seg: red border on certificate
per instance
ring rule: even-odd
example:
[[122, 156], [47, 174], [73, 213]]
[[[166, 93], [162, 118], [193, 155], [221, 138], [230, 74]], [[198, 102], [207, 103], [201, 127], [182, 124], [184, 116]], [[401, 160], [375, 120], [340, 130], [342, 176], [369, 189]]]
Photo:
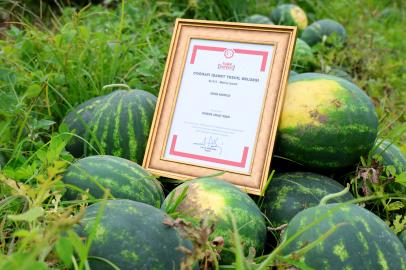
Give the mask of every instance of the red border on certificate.
[[198, 155], [175, 151], [175, 147], [177, 139], [177, 135], [173, 135], [173, 139], [171, 144], [170, 153], [168, 154], [172, 155], [184, 157], [199, 160], [222, 164], [231, 166], [244, 168], [247, 160], [248, 152], [249, 147], [244, 147], [243, 155], [242, 158], [241, 162], [237, 162], [220, 159], [214, 158]]
[[[263, 57], [260, 71], [263, 72], [265, 71], [265, 68], [268, 56], [268, 52], [262, 51], [247, 50], [239, 49], [233, 49], [234, 52], [237, 53], [243, 54], [258, 55]], [[197, 50], [205, 50], [212, 51], [223, 52], [228, 49], [227, 48], [215, 47], [206, 46], [194, 45], [192, 54], [190, 64], [194, 64], [196, 56]]]

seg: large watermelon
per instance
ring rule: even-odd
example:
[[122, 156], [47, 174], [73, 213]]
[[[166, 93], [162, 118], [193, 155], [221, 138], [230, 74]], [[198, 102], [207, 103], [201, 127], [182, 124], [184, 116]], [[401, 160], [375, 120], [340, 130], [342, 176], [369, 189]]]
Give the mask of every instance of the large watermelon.
[[245, 18], [243, 21], [245, 23], [263, 24], [274, 25], [274, 23], [267, 17], [262, 15], [256, 14], [250, 16]]
[[306, 28], [301, 35], [301, 39], [306, 42], [309, 46], [313, 46], [323, 41], [324, 37], [328, 37], [335, 33], [337, 34], [337, 38], [336, 42], [340, 44], [345, 45], [347, 40], [347, 35], [345, 30], [343, 26], [339, 23], [335, 21], [328, 19], [323, 19], [325, 20], [320, 20], [313, 23]]
[[[103, 148], [106, 154], [124, 158], [139, 164], [142, 163], [156, 104], [157, 99], [154, 95], [142, 90], [133, 90], [129, 91], [119, 90], [113, 92], [105, 97], [100, 103], [94, 111], [89, 122], [89, 127], [95, 135]], [[85, 146], [85, 155], [89, 156], [97, 154], [95, 150], [87, 144]], [[86, 137], [93, 147], [98, 148], [95, 142], [87, 131]]]
[[403, 230], [399, 235], [398, 233], [398, 237], [404, 248], [406, 249], [406, 230]]
[[[228, 248], [232, 247], [231, 241], [233, 240], [227, 229], [233, 230], [232, 222], [229, 212], [230, 210], [235, 217], [239, 235], [245, 240], [244, 253], [248, 256], [248, 250], [252, 245], [255, 249], [257, 255], [262, 254], [266, 240], [266, 227], [263, 215], [254, 202], [245, 192], [233, 185], [224, 181], [211, 178], [203, 178], [185, 182], [179, 186], [169, 194], [162, 205], [161, 210], [165, 211], [168, 206], [171, 195], [175, 192], [174, 201], [178, 197], [186, 186], [188, 185], [187, 196], [178, 206], [177, 211], [186, 213], [196, 208], [196, 210], [190, 213], [186, 218], [195, 223], [202, 217], [202, 212], [206, 210], [213, 211], [212, 221], [215, 221], [216, 227], [212, 237], [222, 236], [225, 241], [225, 247]], [[236, 260], [234, 254], [230, 252], [222, 251], [221, 256], [220, 264], [230, 264]]]
[[308, 71], [311, 69], [312, 65], [311, 61], [308, 60], [312, 58], [313, 58], [313, 54], [312, 50], [307, 43], [302, 40], [299, 38], [297, 38], [292, 64], [292, 69], [300, 73]]
[[305, 12], [299, 7], [295, 5], [291, 4], [284, 4], [286, 5], [281, 5], [271, 12], [270, 17], [273, 22], [278, 25], [296, 26], [300, 29], [298, 30], [303, 30], [307, 27], [308, 23], [308, 20]]
[[290, 77], [276, 141], [276, 154], [295, 161], [306, 166], [304, 170], [329, 173], [352, 165], [358, 162], [361, 156], [365, 155], [372, 147], [376, 138], [378, 130], [378, 119], [376, 110], [371, 100], [359, 87], [343, 79], [329, 75], [312, 73], [305, 73]]
[[[85, 122], [88, 124], [91, 116], [95, 108], [102, 100], [106, 96], [100, 96], [89, 100], [79, 105], [75, 109]], [[63, 122], [68, 126], [70, 131], [76, 128], [75, 134], [85, 139], [86, 130], [85, 126], [72, 110], [66, 117]], [[84, 154], [84, 140], [75, 136], [72, 137], [66, 146], [66, 150], [70, 152], [75, 158], [81, 158]]]
[[[291, 242], [281, 251], [283, 255], [287, 255], [297, 250], [308, 241], [311, 243], [315, 241], [337, 224], [344, 223], [322, 242], [315, 247], [309, 250], [304, 256], [300, 257], [298, 261], [313, 269], [321, 270], [327, 269], [406, 269], [406, 252], [398, 238], [393, 232], [381, 219], [371, 212], [354, 204], [342, 206], [342, 207], [322, 220], [300, 235]], [[306, 209], [295, 216], [287, 226], [280, 242], [287, 240], [300, 230], [341, 204], [336, 203], [334, 204], [322, 205]]]
[[[141, 179], [152, 175], [139, 165], [131, 161], [119, 157], [104, 155], [92, 156], [81, 159], [70, 165], [64, 173], [62, 180], [65, 184], [69, 184], [77, 187], [83, 190], [89, 189], [89, 193], [97, 199], [103, 198], [104, 191], [85, 174], [84, 171], [91, 176], [105, 188], [109, 188], [111, 193], [115, 198], [132, 200], [142, 202], [156, 207], [158, 201], [163, 202], [164, 198], [164, 194], [160, 182], [154, 178]], [[68, 200], [75, 200], [80, 193], [72, 189], [68, 189], [64, 196]]]
[[[318, 174], [307, 172], [289, 172], [289, 173], [275, 174], [267, 188], [266, 195], [261, 209], [265, 214], [273, 227], [279, 227], [280, 225], [288, 223], [297, 213], [307, 208], [317, 206], [322, 198], [326, 195], [342, 191], [344, 187], [336, 181], [328, 177]], [[343, 196], [330, 200], [329, 203], [338, 203], [355, 199], [349, 192]]]
[[381, 162], [386, 166], [390, 165], [394, 166], [396, 170], [396, 174], [399, 174], [405, 171], [406, 171], [406, 157], [404, 153], [394, 144], [389, 140], [384, 140], [382, 143], [382, 139], [378, 139], [376, 143], [376, 145], [380, 144], [379, 145], [372, 155], [372, 157], [376, 155], [380, 155], [382, 157]]
[[[98, 257], [105, 259], [113, 263], [121, 270], [146, 269], [180, 269], [179, 261], [184, 257], [184, 252], [175, 249], [181, 245], [191, 250], [192, 246], [191, 241], [181, 237], [179, 233], [179, 229], [162, 224], [165, 219], [162, 211], [149, 205], [138, 202], [123, 200], [114, 200], [106, 203], [100, 222], [97, 227], [93, 241], [89, 251], [89, 256]], [[89, 236], [101, 205], [101, 201], [86, 208], [86, 212], [81, 221], [83, 225], [77, 227], [74, 231], [81, 237], [87, 238]], [[91, 269], [104, 270], [114, 269], [102, 260], [98, 259], [89, 259], [89, 264]], [[198, 269], [197, 265], [194, 269]]]
[[290, 71], [289, 77], [290, 75], [290, 77], [300, 74], [298, 72], [291, 70]]

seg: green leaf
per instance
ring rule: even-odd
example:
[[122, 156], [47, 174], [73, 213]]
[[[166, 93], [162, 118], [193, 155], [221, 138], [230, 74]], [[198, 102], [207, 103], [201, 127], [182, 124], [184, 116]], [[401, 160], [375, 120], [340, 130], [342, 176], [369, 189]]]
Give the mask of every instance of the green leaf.
[[77, 32], [76, 30], [70, 29], [71, 30], [67, 29], [62, 29], [63, 36], [66, 43], [68, 44], [72, 41], [75, 36]]
[[69, 127], [64, 123], [62, 123], [59, 127], [59, 132], [61, 135], [62, 140], [67, 141], [69, 139], [70, 135], [68, 134], [62, 134], [65, 133], [69, 133]]
[[41, 88], [38, 84], [34, 84], [32, 85], [26, 90], [25, 95], [25, 96], [29, 98], [34, 97], [35, 97], [41, 92]]
[[392, 203], [387, 206], [388, 211], [393, 211], [398, 210], [404, 207], [404, 204], [400, 201], [396, 201]]
[[43, 162], [45, 163], [46, 161], [46, 154], [48, 154], [44, 151], [42, 150], [38, 150], [36, 154], [39, 159]]
[[[0, 123], [0, 145], [10, 140], [11, 136], [10, 128], [8, 124], [7, 126], [7, 122], [3, 121], [1, 122]], [[3, 130], [4, 128], [4, 132]]]
[[15, 221], [25, 221], [32, 222], [38, 218], [39, 217], [44, 215], [44, 209], [40, 207], [36, 206], [21, 214], [17, 215], [8, 215], [8, 218]]
[[401, 182], [406, 182], [406, 171], [405, 171], [400, 174], [395, 176], [395, 181], [398, 182], [403, 183]]
[[60, 48], [62, 43], [63, 37], [63, 35], [61, 34], [59, 34], [55, 36], [55, 41], [57, 48]]
[[39, 120], [36, 126], [36, 129], [44, 128], [47, 129], [52, 125], [56, 123], [54, 121], [46, 120], [41, 120], [40, 122]]
[[60, 237], [62, 238], [59, 238], [56, 244], [56, 249], [61, 259], [67, 267], [70, 267], [72, 263], [72, 259], [71, 258], [73, 254], [73, 246], [71, 242], [66, 238], [64, 237]]
[[388, 173], [389, 174], [388, 170], [389, 171], [393, 174], [396, 174], [396, 168], [394, 166], [390, 165], [389, 164], [386, 168], [387, 174], [389, 177]]
[[83, 35], [88, 42], [90, 37], [88, 29], [82, 26], [80, 26], [78, 27]]

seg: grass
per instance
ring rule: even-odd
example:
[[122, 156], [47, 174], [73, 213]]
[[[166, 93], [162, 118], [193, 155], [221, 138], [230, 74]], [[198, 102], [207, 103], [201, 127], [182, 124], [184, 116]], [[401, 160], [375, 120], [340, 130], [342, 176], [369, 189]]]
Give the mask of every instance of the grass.
[[[140, 89], [158, 95], [175, 19], [179, 17], [188, 18], [227, 21], [242, 21], [247, 15], [258, 14], [268, 16], [275, 6], [289, 1], [239, 0], [203, 0], [199, 1], [173, 0], [169, 2], [130, 0], [123, 7], [121, 3], [89, 6], [78, 9], [61, 4], [32, 12], [29, 5], [13, 4], [9, 1], [0, 1], [0, 6], [3, 18], [0, 41], [0, 160], [1, 166], [0, 197], [0, 252], [1, 266], [5, 269], [16, 267], [10, 258], [23, 263], [21, 269], [70, 266], [74, 269], [88, 268], [86, 260], [89, 243], [85, 246], [70, 233], [70, 238], [59, 237], [62, 231], [68, 231], [78, 219], [67, 219], [71, 213], [76, 214], [89, 203], [98, 201], [86, 197], [71, 207], [62, 197], [65, 187], [58, 176], [73, 160], [64, 149], [71, 133], [61, 123], [68, 112], [78, 105], [91, 98], [112, 93], [112, 88], [102, 89], [107, 84], [127, 84], [133, 89]], [[406, 118], [404, 112], [406, 101], [406, 67], [403, 55], [406, 47], [402, 34], [406, 28], [406, 14], [403, 1], [377, 0], [337, 0], [325, 1], [291, 0], [306, 11], [310, 24], [316, 20], [329, 18], [340, 22], [345, 28], [349, 37], [347, 47], [340, 49], [324, 46], [314, 47], [313, 71], [319, 72], [336, 67], [345, 68], [355, 83], [371, 97], [380, 118], [380, 137], [396, 138], [396, 143], [402, 150], [406, 149], [404, 129]], [[386, 207], [392, 199], [382, 199], [371, 201], [379, 206], [375, 208], [390, 225], [404, 215], [403, 209], [388, 214]], [[237, 245], [235, 249], [238, 254], [237, 269], [245, 269], [247, 260]], [[386, 7], [401, 11], [399, 17], [385, 18], [383, 12]], [[274, 252], [267, 260], [289, 261], [291, 257], [281, 257]], [[74, 250], [80, 255], [81, 260], [72, 260], [71, 256]], [[26, 190], [13, 184], [14, 180], [24, 183]], [[40, 219], [57, 221], [52, 225], [39, 222]], [[46, 232], [41, 239], [33, 237], [40, 232]], [[382, 189], [370, 187], [377, 195]], [[254, 269], [264, 269], [266, 262]], [[46, 211], [34, 213], [38, 207]], [[355, 191], [361, 186], [355, 181]], [[238, 233], [234, 233], [238, 245]], [[37, 191], [39, 187], [44, 187], [42, 192]]]

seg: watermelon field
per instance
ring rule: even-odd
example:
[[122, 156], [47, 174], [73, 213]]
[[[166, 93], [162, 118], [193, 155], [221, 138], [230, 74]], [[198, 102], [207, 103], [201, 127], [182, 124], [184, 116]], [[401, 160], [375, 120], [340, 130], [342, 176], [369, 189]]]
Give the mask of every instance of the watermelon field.
[[[145, 0], [92, 0], [88, 5], [78, 0], [7, 0], [0, 3], [0, 270], [59, 269], [63, 270], [204, 269], [306, 269], [384, 269], [406, 269], [406, 38], [406, 2], [402, 0], [188, 0], [153, 1]], [[142, 166], [176, 18], [293, 26], [298, 26], [298, 36], [266, 188], [260, 196], [252, 195], [229, 183], [216, 179], [225, 172], [184, 181], [151, 175]]]

